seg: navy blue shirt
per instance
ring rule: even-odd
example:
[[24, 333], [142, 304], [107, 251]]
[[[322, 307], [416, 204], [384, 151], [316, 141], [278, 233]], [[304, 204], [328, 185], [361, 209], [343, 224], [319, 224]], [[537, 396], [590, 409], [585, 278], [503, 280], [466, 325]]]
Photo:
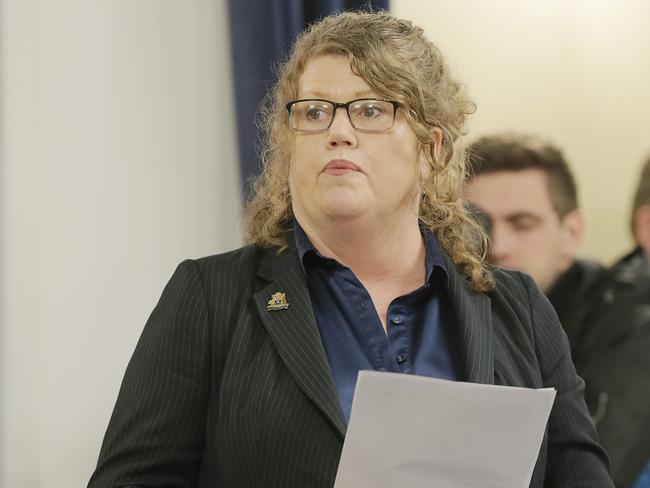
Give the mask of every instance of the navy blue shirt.
[[426, 254], [425, 261], [425, 285], [392, 301], [387, 310], [387, 333], [385, 331], [368, 292], [351, 270], [334, 259], [324, 257], [315, 249], [297, 221], [294, 225], [294, 235], [298, 253], [305, 271], [312, 305], [322, 341], [333, 376], [346, 423], [349, 419], [357, 375], [361, 369], [415, 374], [452, 380], [465, 380], [464, 369], [459, 348], [455, 316], [446, 288], [448, 276], [442, 252], [431, 232], [423, 231]]

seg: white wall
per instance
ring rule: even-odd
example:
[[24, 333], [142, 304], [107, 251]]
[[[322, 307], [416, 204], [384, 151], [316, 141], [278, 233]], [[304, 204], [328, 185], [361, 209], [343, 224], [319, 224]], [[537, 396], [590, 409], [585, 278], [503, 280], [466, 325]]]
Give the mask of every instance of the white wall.
[[238, 229], [239, 185], [236, 172], [227, 21], [224, 0], [2, 0], [2, 203], [3, 253], [4, 327], [2, 347], [3, 473], [0, 486], [15, 488], [84, 486], [94, 466], [124, 369], [145, 321], [177, 263], [184, 258], [204, 255], [235, 247], [240, 242]]
[[609, 262], [632, 245], [628, 230], [628, 215], [634, 186], [642, 161], [650, 151], [650, 1], [639, 0], [391, 0], [392, 11], [398, 16], [411, 19], [426, 30], [430, 39], [441, 48], [477, 103], [478, 111], [470, 120], [470, 139], [493, 132], [519, 130], [549, 137], [563, 148], [575, 171], [588, 226], [584, 252]]

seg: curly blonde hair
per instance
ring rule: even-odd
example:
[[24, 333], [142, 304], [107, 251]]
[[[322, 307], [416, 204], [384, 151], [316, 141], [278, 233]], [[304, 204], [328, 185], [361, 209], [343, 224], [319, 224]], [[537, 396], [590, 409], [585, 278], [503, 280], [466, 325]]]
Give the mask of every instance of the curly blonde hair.
[[[292, 227], [293, 214], [288, 182], [293, 132], [290, 128], [285, 104], [297, 97], [298, 81], [309, 59], [321, 55], [339, 55], [348, 57], [353, 71], [364, 79], [379, 96], [398, 101], [404, 115], [425, 151], [432, 170], [428, 179], [423, 182], [419, 217], [421, 224], [431, 229], [442, 247], [463, 271], [476, 291], [488, 291], [494, 288], [494, 279], [486, 263], [487, 235], [467, 210], [461, 198], [466, 169], [465, 151], [460, 141], [466, 117], [476, 109], [466, 93], [463, 85], [452, 76], [440, 51], [425, 37], [422, 29], [405, 20], [398, 19], [385, 12], [376, 12], [347, 12], [329, 16], [313, 24], [299, 36], [285, 62], [280, 65], [278, 82], [263, 103], [261, 118], [265, 136], [261, 173], [253, 182], [253, 191], [244, 211], [245, 238], [250, 243], [282, 249], [287, 247], [287, 233]], [[435, 158], [433, 128], [441, 129], [443, 136], [439, 157]]]

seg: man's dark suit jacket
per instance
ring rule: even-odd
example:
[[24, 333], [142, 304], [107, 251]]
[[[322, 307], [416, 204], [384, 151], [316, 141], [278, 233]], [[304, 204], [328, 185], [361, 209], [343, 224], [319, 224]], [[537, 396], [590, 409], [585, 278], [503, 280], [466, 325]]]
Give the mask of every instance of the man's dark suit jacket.
[[[128, 487], [332, 487], [345, 435], [343, 416], [310, 303], [305, 277], [294, 246], [282, 252], [250, 246], [229, 253], [181, 263], [166, 287], [143, 332], [128, 367], [102, 447], [98, 465], [90, 481], [89, 488]], [[530, 387], [556, 387], [557, 394], [530, 487], [611, 487], [606, 456], [595, 440], [595, 432], [583, 402], [583, 383], [575, 374], [566, 340], [552, 308], [527, 275], [495, 270], [497, 288], [489, 294], [476, 293], [448, 257], [449, 276], [448, 292], [455, 309], [467, 378], [470, 382]], [[285, 292], [289, 308], [267, 311], [267, 302], [275, 292]]]

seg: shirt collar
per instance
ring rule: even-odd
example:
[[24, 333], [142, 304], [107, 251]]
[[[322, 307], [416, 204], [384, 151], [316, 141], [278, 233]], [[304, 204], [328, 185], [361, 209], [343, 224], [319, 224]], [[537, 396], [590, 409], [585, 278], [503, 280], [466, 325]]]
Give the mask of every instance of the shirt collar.
[[425, 248], [425, 274], [428, 283], [431, 279], [431, 275], [436, 268], [442, 270], [448, 279], [449, 276], [446, 262], [444, 258], [443, 252], [438, 242], [431, 229], [425, 227], [421, 227], [421, 231], [423, 235]]
[[294, 218], [293, 224], [294, 238], [297, 250], [301, 263], [303, 263], [305, 254], [310, 251], [314, 251], [318, 255], [320, 255], [311, 242], [302, 228]]
[[[425, 251], [425, 274], [427, 284], [431, 279], [431, 275], [436, 268], [441, 269], [448, 278], [448, 271], [441, 247], [430, 229], [421, 226], [421, 231], [424, 239]], [[305, 269], [305, 255], [309, 253], [317, 256], [321, 259], [330, 259], [321, 255], [311, 242], [299, 223], [294, 219], [293, 227], [294, 231], [294, 239], [301, 264]]]

